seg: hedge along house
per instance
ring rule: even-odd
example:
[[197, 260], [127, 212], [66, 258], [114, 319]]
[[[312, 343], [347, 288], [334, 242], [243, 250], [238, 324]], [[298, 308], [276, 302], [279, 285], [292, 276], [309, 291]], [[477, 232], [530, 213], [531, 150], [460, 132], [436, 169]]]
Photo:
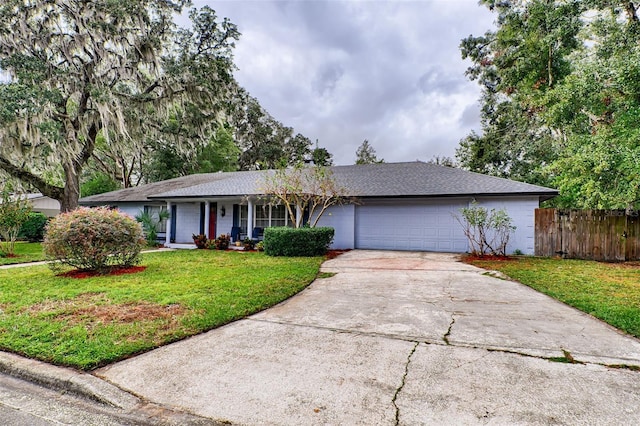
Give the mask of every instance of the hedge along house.
[[[318, 226], [330, 226], [336, 230], [332, 249], [375, 249], [462, 252], [468, 251], [469, 245], [461, 226], [454, 216], [460, 216], [460, 209], [475, 201], [488, 208], [505, 209], [517, 227], [506, 250], [510, 253], [516, 250], [529, 254], [534, 253], [534, 212], [540, 202], [558, 195], [557, 190], [423, 162], [408, 162], [330, 167], [336, 182], [345, 189], [350, 201], [344, 204], [330, 207], [319, 220]], [[79, 204], [87, 206], [110, 205], [134, 216], [143, 211], [153, 212], [162, 209], [170, 210], [171, 218], [158, 229], [167, 246], [180, 247], [186, 244], [192, 245], [192, 234], [205, 234], [211, 239], [220, 234], [231, 234], [234, 239], [257, 236], [264, 228], [272, 226], [290, 226], [292, 222], [284, 205], [271, 205], [263, 192], [267, 175], [274, 172], [267, 170], [193, 175], [82, 198]]]

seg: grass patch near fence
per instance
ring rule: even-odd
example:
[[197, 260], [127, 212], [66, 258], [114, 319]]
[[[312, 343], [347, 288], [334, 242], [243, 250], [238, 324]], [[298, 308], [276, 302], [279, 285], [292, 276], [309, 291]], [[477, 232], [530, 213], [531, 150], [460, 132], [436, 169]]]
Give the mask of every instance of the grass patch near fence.
[[640, 339], [640, 262], [623, 264], [553, 258], [522, 257], [507, 261], [473, 260], [468, 263], [487, 269], [499, 271], [518, 281], [539, 291], [596, 317]]
[[0, 265], [23, 263], [38, 261], [44, 260], [44, 256], [41, 243], [16, 242], [15, 247], [15, 257], [0, 257]]
[[205, 250], [184, 250], [180, 251], [150, 253], [143, 255], [144, 272], [115, 276], [101, 276], [81, 279], [56, 276], [45, 266], [36, 266], [0, 271], [0, 348], [44, 361], [89, 370], [203, 331], [211, 329], [267, 308], [284, 300], [305, 288], [316, 276], [323, 258], [280, 258], [268, 257], [261, 253], [224, 252]]

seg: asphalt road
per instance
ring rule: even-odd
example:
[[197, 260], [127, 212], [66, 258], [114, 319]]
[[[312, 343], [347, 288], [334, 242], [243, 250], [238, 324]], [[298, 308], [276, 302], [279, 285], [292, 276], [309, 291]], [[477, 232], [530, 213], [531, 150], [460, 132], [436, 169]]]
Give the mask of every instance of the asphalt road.
[[0, 418], [5, 425], [26, 426], [55, 425], [66, 424], [117, 425], [134, 424], [131, 418], [123, 418], [120, 413], [111, 412], [102, 405], [47, 389], [25, 381], [4, 375], [0, 375]]
[[130, 425], [215, 425], [211, 420], [171, 411], [163, 407], [151, 404], [146, 404], [128, 412], [99, 403], [39, 386], [33, 383], [12, 377], [4, 374], [0, 374], [0, 425], [7, 426], [90, 425], [95, 426]]

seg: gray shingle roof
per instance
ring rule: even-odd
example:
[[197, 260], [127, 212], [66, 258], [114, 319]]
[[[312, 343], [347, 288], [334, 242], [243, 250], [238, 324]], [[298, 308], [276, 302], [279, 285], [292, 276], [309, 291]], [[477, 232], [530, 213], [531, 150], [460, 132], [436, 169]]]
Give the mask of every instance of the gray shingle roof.
[[333, 168], [336, 177], [345, 187], [349, 188], [352, 196], [371, 197], [385, 196], [392, 197], [415, 196], [446, 196], [469, 195], [502, 194], [532, 194], [553, 196], [558, 194], [556, 190], [539, 186], [471, 172], [457, 168], [446, 167], [430, 163], [418, 162], [408, 162], [404, 163], [386, 163], [365, 165], [339, 166]]
[[[558, 195], [557, 190], [520, 182], [422, 162], [408, 162], [406, 163], [388, 163], [331, 167], [337, 182], [347, 190], [349, 196], [358, 197], [412, 197], [502, 195], [537, 195], [548, 198]], [[273, 171], [250, 171], [244, 172], [217, 173], [194, 175], [88, 197], [81, 199], [81, 204], [89, 204], [138, 201], [150, 199], [191, 198], [254, 195], [261, 194], [264, 183], [265, 175]]]
[[197, 185], [214, 179], [217, 173], [209, 174], [196, 174], [138, 186], [96, 195], [80, 198], [80, 204], [84, 205], [88, 205], [119, 202], [133, 202], [148, 201], [150, 196], [160, 193]]
[[156, 194], [152, 198], [171, 198], [175, 197], [184, 198], [212, 196], [234, 196], [255, 195], [262, 194], [266, 175], [274, 172], [270, 170], [264, 171], [251, 171], [220, 173], [214, 174], [215, 179], [190, 187], [185, 187]]

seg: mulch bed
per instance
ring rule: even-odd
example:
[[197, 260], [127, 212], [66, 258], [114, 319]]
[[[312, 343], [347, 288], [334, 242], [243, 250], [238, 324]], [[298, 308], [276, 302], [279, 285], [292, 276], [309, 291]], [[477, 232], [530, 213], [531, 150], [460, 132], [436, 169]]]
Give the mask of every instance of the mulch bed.
[[97, 271], [89, 271], [73, 270], [57, 275], [61, 277], [81, 279], [93, 277], [98, 276], [120, 275], [138, 273], [143, 271], [148, 267], [144, 266], [131, 266], [133, 267], [119, 268], [115, 268], [106, 273], [101, 274]]
[[510, 261], [517, 260], [513, 257], [507, 256], [500, 256], [487, 254], [482, 256], [478, 255], [467, 254], [462, 257], [462, 260], [466, 262], [483, 261]]
[[330, 260], [335, 258], [342, 254], [346, 253], [346, 252], [350, 251], [350, 249], [347, 249], [343, 250], [328, 250], [325, 256], [327, 260]]

